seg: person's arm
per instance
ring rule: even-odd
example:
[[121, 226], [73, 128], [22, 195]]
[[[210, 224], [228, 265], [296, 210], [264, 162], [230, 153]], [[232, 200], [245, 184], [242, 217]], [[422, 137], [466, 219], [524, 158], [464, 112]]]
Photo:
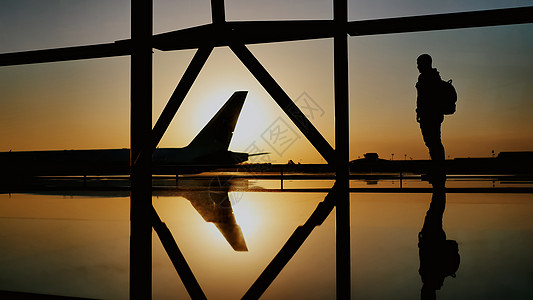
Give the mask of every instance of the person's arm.
[[416, 121], [419, 122], [420, 122], [420, 109], [419, 109], [421, 104], [420, 95], [420, 85], [418, 81], [416, 84], [417, 95], [416, 108], [415, 110], [416, 114]]

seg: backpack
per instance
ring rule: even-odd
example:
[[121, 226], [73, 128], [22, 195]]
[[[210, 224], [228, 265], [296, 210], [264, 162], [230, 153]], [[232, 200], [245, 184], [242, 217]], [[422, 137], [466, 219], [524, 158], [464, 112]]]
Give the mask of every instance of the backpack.
[[456, 90], [452, 84], [452, 80], [445, 81], [441, 80], [440, 90], [441, 100], [441, 110], [443, 114], [448, 115], [454, 114], [456, 110], [457, 94]]
[[455, 278], [460, 264], [459, 244], [454, 240], [440, 240], [440, 241], [418, 242], [420, 262], [419, 274], [423, 277], [423, 283], [432, 281], [439, 282], [441, 286], [445, 278], [449, 276]]
[[442, 252], [443, 250], [442, 257], [443, 269], [442, 269], [444, 277], [449, 276], [455, 278], [460, 264], [460, 259], [458, 243], [454, 240], [446, 240], [443, 247]]

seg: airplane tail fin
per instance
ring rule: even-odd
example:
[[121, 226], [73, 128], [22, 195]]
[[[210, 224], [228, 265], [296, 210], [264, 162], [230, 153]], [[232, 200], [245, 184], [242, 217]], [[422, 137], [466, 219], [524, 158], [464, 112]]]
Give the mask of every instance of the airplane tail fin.
[[209, 149], [210, 152], [225, 151], [227, 150], [231, 141], [237, 121], [247, 95], [247, 91], [236, 91], [217, 113], [190, 143], [187, 147], [197, 149]]

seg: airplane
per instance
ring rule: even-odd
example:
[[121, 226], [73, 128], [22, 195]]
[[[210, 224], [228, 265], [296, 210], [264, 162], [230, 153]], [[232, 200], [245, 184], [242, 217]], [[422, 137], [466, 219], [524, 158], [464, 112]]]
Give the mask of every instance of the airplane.
[[[212, 169], [222, 165], [234, 165], [248, 160], [248, 156], [259, 155], [264, 153], [252, 154], [229, 151], [229, 147], [237, 121], [247, 95], [247, 91], [236, 91], [225, 104], [189, 144], [183, 148], [159, 148], [154, 151], [152, 158], [152, 173], [158, 175], [172, 175], [192, 173], [198, 173]], [[13, 151], [0, 153], [0, 163], [3, 176], [43, 176], [130, 175], [130, 149], [123, 149], [68, 150], [30, 151]]]

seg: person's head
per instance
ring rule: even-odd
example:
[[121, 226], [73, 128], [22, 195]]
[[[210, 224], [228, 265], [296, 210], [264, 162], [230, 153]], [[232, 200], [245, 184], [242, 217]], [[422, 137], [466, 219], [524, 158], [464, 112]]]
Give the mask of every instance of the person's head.
[[430, 55], [428, 54], [421, 54], [417, 59], [417, 66], [418, 70], [422, 73], [423, 72], [428, 71], [432, 69], [432, 59]]

